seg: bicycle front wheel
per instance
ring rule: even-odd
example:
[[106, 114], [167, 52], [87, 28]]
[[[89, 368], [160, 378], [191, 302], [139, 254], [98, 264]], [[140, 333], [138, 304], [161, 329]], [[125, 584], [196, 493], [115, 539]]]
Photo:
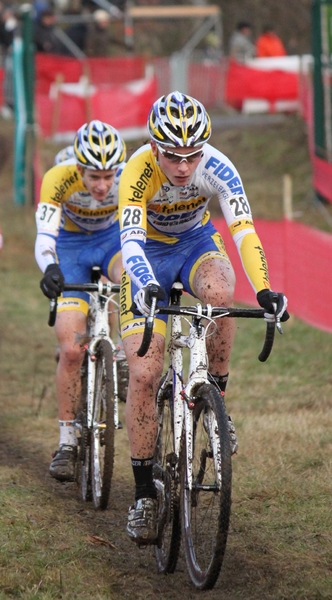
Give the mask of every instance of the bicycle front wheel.
[[87, 386], [88, 356], [86, 353], [81, 370], [81, 396], [78, 414], [76, 420], [76, 424], [78, 432], [78, 446], [79, 448], [77, 464], [77, 477], [81, 498], [85, 501], [92, 501], [91, 472], [91, 450], [90, 441], [91, 439], [90, 432], [87, 426]]
[[154, 549], [158, 571], [165, 574], [174, 572], [176, 566], [179, 553], [181, 534], [180, 522], [177, 459], [174, 450], [173, 425], [173, 389], [170, 384], [163, 388], [163, 379], [158, 389], [157, 398], [158, 433], [155, 453], [154, 480], [158, 492], [159, 506], [158, 533], [158, 542]]
[[98, 346], [96, 354], [96, 366], [95, 383], [93, 409], [93, 425], [91, 435], [91, 481], [94, 506], [98, 509], [103, 510], [107, 509], [110, 491], [114, 460], [114, 393], [113, 370], [113, 354], [111, 346], [106, 340], [102, 340]]
[[195, 406], [193, 410], [192, 468], [193, 472], [191, 490], [188, 481], [187, 465], [190, 460], [190, 454], [184, 443], [183, 460], [181, 467], [182, 522], [186, 562], [190, 578], [197, 589], [212, 589], [216, 582], [220, 572], [226, 547], [230, 517], [231, 503], [231, 487], [232, 475], [231, 454], [227, 415], [223, 399], [214, 386], [210, 384], [204, 384], [199, 389], [195, 398]]

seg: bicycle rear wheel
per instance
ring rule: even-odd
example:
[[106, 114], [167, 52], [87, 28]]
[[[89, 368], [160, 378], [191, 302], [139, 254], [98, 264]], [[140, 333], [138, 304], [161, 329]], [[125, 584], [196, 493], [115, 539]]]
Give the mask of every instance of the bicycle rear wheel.
[[81, 369], [81, 399], [76, 422], [79, 435], [78, 440], [79, 450], [77, 464], [77, 479], [80, 491], [81, 498], [85, 501], [92, 501], [91, 472], [91, 465], [90, 458], [91, 454], [90, 439], [90, 433], [87, 426], [87, 379], [88, 357], [86, 354]]
[[111, 346], [106, 340], [102, 340], [98, 346], [96, 354], [96, 364], [95, 385], [93, 419], [93, 425], [91, 435], [91, 479], [93, 500], [96, 508], [103, 510], [107, 509], [110, 491], [114, 460], [114, 393], [113, 370], [113, 354]]
[[154, 549], [158, 571], [165, 574], [174, 572], [178, 559], [181, 537], [181, 527], [180, 523], [177, 460], [174, 450], [173, 425], [173, 401], [172, 386], [170, 385], [163, 389], [163, 379], [159, 386], [157, 397], [158, 434], [155, 453], [154, 480], [158, 491], [159, 507], [158, 532], [158, 542]]
[[181, 465], [182, 524], [183, 530], [185, 554], [188, 571], [191, 579], [197, 589], [212, 589], [216, 582], [220, 572], [226, 547], [230, 517], [231, 503], [231, 486], [232, 476], [231, 453], [228, 426], [228, 420], [223, 399], [212, 384], [204, 384], [199, 389], [196, 395], [193, 416], [192, 466], [193, 472], [192, 489], [189, 489], [186, 467], [189, 457], [184, 443], [184, 460]]

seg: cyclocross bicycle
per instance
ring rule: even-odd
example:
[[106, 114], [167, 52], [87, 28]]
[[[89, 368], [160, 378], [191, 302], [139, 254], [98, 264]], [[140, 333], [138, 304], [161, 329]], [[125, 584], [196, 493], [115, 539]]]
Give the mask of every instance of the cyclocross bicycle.
[[[209, 305], [181, 306], [182, 284], [175, 283], [171, 292], [170, 305], [166, 307], [158, 307], [159, 314], [171, 315], [171, 328], [168, 348], [169, 366], [159, 385], [157, 396], [158, 433], [155, 453], [154, 478], [158, 493], [159, 507], [158, 539], [154, 549], [158, 570], [164, 574], [174, 572], [179, 554], [181, 535], [184, 542], [184, 550], [188, 572], [195, 587], [202, 590], [213, 588], [220, 572], [226, 547], [231, 507], [232, 468], [228, 418], [223, 396], [214, 384], [209, 381], [206, 340], [216, 326], [215, 319], [230, 317], [264, 318], [264, 309], [222, 308]], [[146, 320], [142, 343], [138, 351], [138, 356], [145, 356], [152, 338], [156, 301], [155, 296], [152, 301], [150, 315]], [[272, 349], [276, 324], [281, 333], [280, 321], [267, 323], [264, 345], [258, 359], [265, 362]], [[185, 348], [189, 349], [189, 362], [188, 375], [184, 376], [184, 361], [183, 352]], [[183, 320], [189, 324], [189, 333], [184, 332]]]
[[[87, 322], [87, 334], [83, 345], [84, 357], [81, 369], [81, 398], [76, 423], [79, 449], [77, 464], [77, 480], [79, 484], [81, 497], [85, 501], [92, 501], [97, 509], [103, 510], [107, 508], [110, 491], [114, 460], [114, 430], [122, 427], [118, 414], [118, 401], [117, 357], [118, 349], [110, 336], [109, 314], [114, 311], [118, 312], [118, 305], [114, 296], [119, 293], [120, 286], [109, 282], [104, 283], [99, 279], [100, 275], [97, 270], [90, 283], [84, 284], [64, 284], [64, 291], [79, 291], [89, 293], [90, 298]], [[56, 320], [57, 300], [50, 300], [50, 308], [49, 325], [53, 326]]]

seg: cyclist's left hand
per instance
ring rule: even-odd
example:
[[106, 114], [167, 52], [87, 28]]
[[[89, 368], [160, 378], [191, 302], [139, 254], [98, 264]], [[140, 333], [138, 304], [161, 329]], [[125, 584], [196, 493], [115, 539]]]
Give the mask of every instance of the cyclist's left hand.
[[157, 301], [159, 300], [163, 300], [166, 298], [166, 294], [163, 288], [162, 288], [157, 284], [153, 283], [152, 285], [151, 283], [146, 286], [142, 287], [134, 296], [134, 301], [138, 309], [144, 317], [148, 317], [150, 313], [151, 303], [152, 300], [151, 291], [152, 286], [158, 289], [157, 297]]
[[257, 300], [259, 304], [262, 308], [266, 309], [267, 313], [265, 313], [265, 320], [269, 321], [273, 321], [278, 317], [282, 323], [289, 319], [289, 313], [286, 311], [288, 302], [287, 297], [283, 294], [264, 289], [257, 293]]

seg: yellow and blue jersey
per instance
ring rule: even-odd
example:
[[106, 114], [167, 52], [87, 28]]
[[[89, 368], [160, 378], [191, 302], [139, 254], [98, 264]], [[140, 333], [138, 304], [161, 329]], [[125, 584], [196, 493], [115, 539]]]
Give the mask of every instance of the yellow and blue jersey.
[[266, 260], [263, 248], [255, 230], [250, 205], [239, 174], [232, 162], [222, 153], [209, 144], [204, 144], [202, 151], [203, 155], [189, 183], [184, 186], [175, 186], [170, 183], [161, 169], [149, 145], [145, 145], [132, 156], [124, 169], [120, 180], [119, 193], [119, 214], [123, 264], [135, 286], [141, 287], [149, 282], [159, 282], [150, 261], [150, 254], [147, 250], [150, 242], [155, 241], [165, 244], [165, 254], [168, 246], [183, 245], [187, 238], [189, 244], [193, 245], [196, 232], [209, 225], [210, 215], [208, 205], [213, 195], [218, 198], [221, 210], [240, 255], [244, 269], [255, 291], [270, 287]]

